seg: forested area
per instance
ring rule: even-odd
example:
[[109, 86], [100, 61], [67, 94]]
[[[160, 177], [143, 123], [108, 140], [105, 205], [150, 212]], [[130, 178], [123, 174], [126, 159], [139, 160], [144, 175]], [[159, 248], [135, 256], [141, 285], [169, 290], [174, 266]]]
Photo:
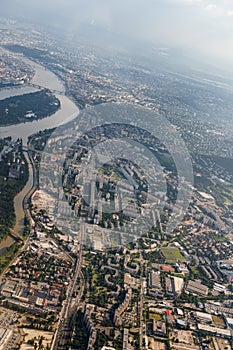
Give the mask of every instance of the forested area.
[[53, 114], [60, 108], [60, 102], [49, 90], [45, 89], [38, 92], [11, 97], [0, 101], [0, 126], [11, 125], [41, 119]]
[[[10, 228], [13, 228], [15, 222], [14, 201], [14, 197], [22, 190], [26, 183], [28, 178], [28, 167], [21, 149], [21, 145], [17, 145], [17, 152], [13, 150], [2, 157], [0, 161], [0, 241], [8, 233]], [[9, 176], [11, 167], [14, 167], [13, 158], [13, 152], [17, 164], [19, 159], [22, 163], [19, 165], [19, 177], [15, 178]], [[3, 140], [0, 140], [0, 145], [2, 145]]]

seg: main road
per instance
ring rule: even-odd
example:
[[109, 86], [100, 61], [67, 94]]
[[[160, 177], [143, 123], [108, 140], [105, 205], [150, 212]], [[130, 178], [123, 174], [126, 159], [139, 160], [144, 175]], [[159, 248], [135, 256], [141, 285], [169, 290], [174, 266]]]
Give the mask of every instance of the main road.
[[82, 251], [83, 247], [82, 244], [85, 234], [85, 223], [81, 221], [80, 230], [81, 230], [80, 235], [80, 248], [73, 278], [70, 283], [68, 288], [66, 298], [63, 304], [59, 319], [58, 324], [53, 340], [51, 347], [51, 350], [62, 349], [67, 349], [62, 346], [66, 346], [66, 341], [63, 342], [63, 335], [65, 332], [65, 326], [68, 321], [72, 315], [71, 314], [72, 307], [77, 306], [82, 296], [80, 292], [79, 298], [73, 298], [74, 293], [77, 287], [77, 278], [81, 275], [82, 259]]

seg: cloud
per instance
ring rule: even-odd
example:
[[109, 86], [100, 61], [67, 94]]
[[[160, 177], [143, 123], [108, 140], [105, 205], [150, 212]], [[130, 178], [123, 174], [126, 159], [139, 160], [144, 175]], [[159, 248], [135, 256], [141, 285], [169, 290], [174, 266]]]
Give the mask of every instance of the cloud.
[[204, 8], [208, 11], [213, 11], [217, 9], [217, 5], [215, 4], [209, 4]]
[[1, 17], [6, 9], [10, 13], [14, 15], [18, 14], [25, 18], [43, 24], [57, 25], [65, 32], [74, 33], [78, 33], [80, 25], [84, 23], [94, 24], [115, 33], [122, 35], [130, 41], [132, 38], [141, 41], [145, 41], [152, 45], [171, 46], [176, 48], [192, 50], [197, 55], [208, 55], [212, 60], [219, 57], [223, 60], [228, 60], [233, 63], [233, 23], [232, 19], [233, 13], [233, 0], [125, 0], [97, 0], [41, 0], [37, 2], [29, 0], [1, 0]]
[[166, 2], [171, 3], [181, 4], [186, 5], [193, 5], [200, 4], [204, 1], [202, 0], [166, 0]]

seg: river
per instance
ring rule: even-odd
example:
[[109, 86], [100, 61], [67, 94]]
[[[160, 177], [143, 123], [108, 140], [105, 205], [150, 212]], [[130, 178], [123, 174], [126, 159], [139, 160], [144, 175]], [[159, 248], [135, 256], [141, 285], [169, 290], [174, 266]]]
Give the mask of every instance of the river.
[[[23, 142], [23, 145], [27, 146], [27, 141], [29, 136], [42, 130], [57, 127], [70, 121], [76, 118], [79, 113], [79, 110], [72, 100], [63, 95], [55, 95], [60, 101], [60, 109], [54, 114], [46, 118], [35, 121], [8, 126], [4, 127], [0, 127], [0, 138], [11, 136], [13, 139], [22, 138]], [[65, 88], [63, 84], [54, 73], [48, 70], [42, 66], [30, 60], [23, 57], [19, 57], [34, 68], [35, 74], [32, 83], [45, 87], [45, 88], [64, 92]], [[24, 221], [23, 200], [33, 185], [33, 171], [27, 155], [25, 152], [25, 156], [29, 165], [29, 178], [27, 183], [23, 190], [14, 198], [14, 205], [16, 217], [16, 222], [14, 230], [22, 235]], [[39, 90], [28, 86], [23, 86], [23, 87], [7, 89], [0, 89], [0, 100], [10, 97], [38, 91]], [[6, 239], [3, 244], [0, 244], [0, 249], [11, 245], [13, 241], [10, 239]]]
[[[62, 95], [55, 95], [60, 100], [61, 108], [54, 114], [46, 118], [30, 122], [13, 125], [4, 127], [0, 127], [0, 138], [3, 138], [7, 136], [12, 136], [13, 139], [19, 138], [23, 138], [23, 144], [26, 145], [27, 143], [28, 136], [45, 129], [50, 128], [56, 127], [60, 125], [64, 124], [74, 119], [78, 115], [79, 111], [78, 107], [74, 103], [73, 101], [66, 96]], [[26, 63], [32, 65], [35, 71], [35, 75], [32, 82], [36, 84], [44, 87], [50, 89], [64, 92], [65, 88], [63, 84], [54, 73], [48, 70], [42, 66], [29, 60], [25, 58], [22, 58]], [[0, 99], [2, 99], [27, 93], [39, 91], [38, 90], [27, 86], [25, 87], [16, 88], [10, 89], [0, 89]]]
[[16, 214], [16, 222], [14, 227], [14, 231], [22, 235], [24, 228], [24, 215], [25, 217], [23, 206], [23, 202], [25, 197], [33, 187], [33, 169], [27, 153], [28, 152], [24, 152], [25, 157], [28, 164], [29, 172], [29, 177], [27, 183], [23, 189], [14, 199], [14, 206]]

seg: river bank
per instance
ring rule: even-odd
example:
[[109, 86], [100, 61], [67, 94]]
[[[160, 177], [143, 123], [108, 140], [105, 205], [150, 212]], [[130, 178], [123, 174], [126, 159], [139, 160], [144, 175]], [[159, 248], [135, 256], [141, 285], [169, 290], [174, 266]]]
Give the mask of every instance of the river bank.
[[14, 231], [22, 236], [24, 229], [24, 220], [25, 216], [24, 205], [23, 206], [24, 199], [28, 194], [32, 188], [34, 184], [34, 180], [33, 182], [34, 177], [33, 168], [29, 158], [27, 152], [24, 152], [24, 154], [26, 161], [28, 165], [28, 169], [29, 177], [27, 182], [25, 186], [22, 191], [17, 194], [14, 199], [14, 206], [16, 214], [16, 220], [15, 225], [13, 229]]
[[[60, 109], [52, 115], [42, 119], [10, 126], [0, 127], [0, 138], [4, 138], [10, 136], [14, 139], [22, 138], [24, 147], [27, 147], [28, 137], [31, 135], [43, 130], [60, 126], [76, 118], [79, 114], [79, 110], [75, 103], [65, 95], [55, 94], [55, 96], [60, 100]], [[24, 199], [30, 192], [33, 187], [34, 177], [34, 171], [28, 156], [27, 152], [24, 152], [29, 168], [29, 177], [27, 183], [21, 192], [17, 194], [14, 200], [14, 205], [16, 217], [16, 222], [13, 230], [17, 233], [22, 235], [24, 227], [25, 208], [24, 207]], [[33, 66], [35, 73], [32, 83], [42, 86], [47, 89], [57, 90], [58, 91], [65, 92], [65, 87], [55, 74], [44, 67], [28, 59], [21, 57], [25, 62]], [[39, 91], [36, 89], [28, 86], [19, 87], [10, 89], [0, 89], [0, 100], [10, 97], [17, 96], [27, 93]], [[0, 251], [11, 246], [14, 241], [9, 238], [11, 237], [7, 237], [4, 241], [0, 242]]]

